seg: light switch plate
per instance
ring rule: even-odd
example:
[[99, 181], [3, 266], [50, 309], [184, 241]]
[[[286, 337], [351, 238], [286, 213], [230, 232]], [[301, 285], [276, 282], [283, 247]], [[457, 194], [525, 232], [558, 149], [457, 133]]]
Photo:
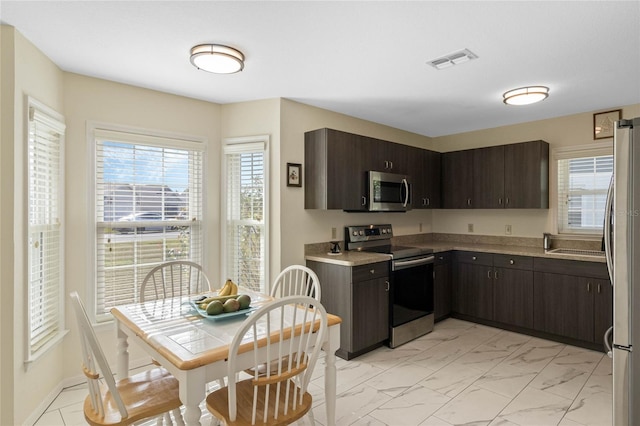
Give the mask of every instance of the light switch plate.
[[507, 235], [511, 235], [512, 231], [512, 229], [511, 225], [507, 224], [509, 225], [505, 225], [505, 234]]
[[474, 231], [474, 225], [472, 224], [468, 224], [468, 232], [473, 233]]

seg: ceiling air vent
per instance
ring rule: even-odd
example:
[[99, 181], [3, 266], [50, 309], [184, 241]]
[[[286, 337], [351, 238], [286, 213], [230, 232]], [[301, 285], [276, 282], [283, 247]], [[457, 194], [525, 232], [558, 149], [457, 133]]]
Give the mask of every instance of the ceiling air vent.
[[428, 61], [427, 64], [439, 70], [442, 69], [452, 67], [450, 66], [461, 64], [477, 58], [479, 57], [467, 49], [464, 49], [436, 59]]

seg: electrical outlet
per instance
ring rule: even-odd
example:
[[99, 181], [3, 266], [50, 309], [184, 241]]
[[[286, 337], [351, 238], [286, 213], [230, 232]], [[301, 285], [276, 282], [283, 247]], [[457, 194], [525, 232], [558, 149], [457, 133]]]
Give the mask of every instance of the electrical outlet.
[[423, 224], [421, 223], [419, 223], [419, 232], [423, 232]]
[[468, 232], [473, 233], [474, 231], [474, 225], [472, 224], [468, 224]]
[[505, 234], [507, 235], [511, 235], [512, 231], [512, 226], [508, 224], [509, 225], [505, 225]]
[[331, 229], [331, 239], [334, 240], [337, 238], [337, 228], [333, 227]]

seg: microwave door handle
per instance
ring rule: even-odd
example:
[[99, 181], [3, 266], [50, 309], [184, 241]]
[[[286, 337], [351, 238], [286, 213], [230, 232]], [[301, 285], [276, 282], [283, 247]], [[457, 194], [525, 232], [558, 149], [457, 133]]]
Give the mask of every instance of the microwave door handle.
[[405, 195], [403, 205], [403, 207], [407, 207], [407, 205], [409, 201], [409, 188], [407, 180], [404, 178], [401, 180], [405, 190]]
[[608, 191], [605, 208], [604, 235], [605, 251], [607, 267], [611, 283], [613, 284], [613, 261], [611, 249], [611, 239], [612, 223], [611, 223], [613, 211], [614, 176], [612, 176]]

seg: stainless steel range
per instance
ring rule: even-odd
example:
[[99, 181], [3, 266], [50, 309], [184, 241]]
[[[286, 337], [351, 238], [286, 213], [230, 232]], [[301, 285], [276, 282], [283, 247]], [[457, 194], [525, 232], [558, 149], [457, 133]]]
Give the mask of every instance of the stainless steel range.
[[386, 253], [391, 255], [390, 270], [390, 316], [389, 320], [390, 328], [389, 347], [394, 348], [412, 340], [433, 330], [434, 321], [433, 280], [433, 271], [434, 255], [431, 249], [419, 247], [395, 246], [392, 243], [393, 232], [391, 224], [385, 225], [345, 226], [345, 245], [347, 250], [353, 250]]

